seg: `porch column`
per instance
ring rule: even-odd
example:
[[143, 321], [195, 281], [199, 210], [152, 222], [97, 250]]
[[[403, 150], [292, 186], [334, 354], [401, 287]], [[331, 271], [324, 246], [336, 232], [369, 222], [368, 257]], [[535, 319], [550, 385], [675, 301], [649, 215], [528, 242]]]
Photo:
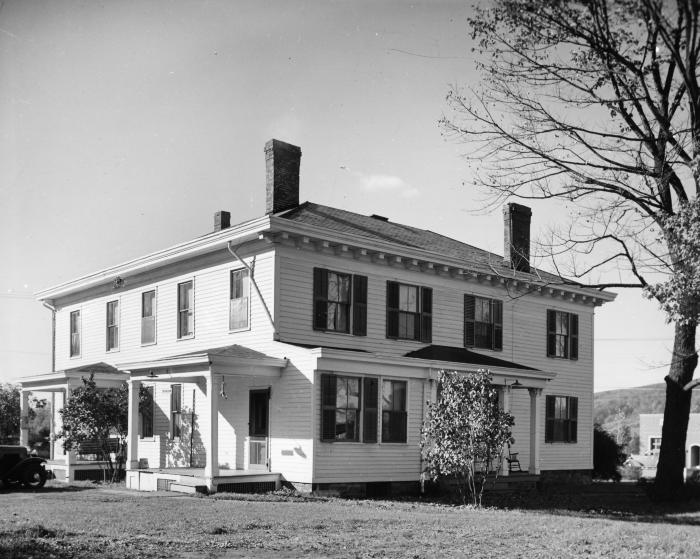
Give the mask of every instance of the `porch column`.
[[[65, 481], [69, 483], [74, 481], [75, 471], [75, 466], [77, 462], [77, 454], [76, 450], [70, 450], [68, 451], [64, 451], [65, 455], [66, 473], [66, 477]], [[72, 389], [70, 381], [68, 381], [65, 390], [64, 388], [63, 406], [65, 407], [69, 401], [72, 393]]]
[[540, 474], [540, 448], [541, 440], [540, 423], [538, 420], [538, 414], [540, 399], [542, 388], [528, 388], [530, 399], [530, 450], [528, 474]]
[[[510, 413], [511, 409], [511, 386], [504, 386], [501, 392], [501, 402], [503, 411]], [[508, 462], [507, 447], [504, 451], [501, 466], [501, 470], [500, 475], [505, 476], [509, 476], [509, 464]]]
[[141, 381], [133, 380], [129, 380], [128, 385], [129, 390], [128, 399], [128, 421], [127, 454], [127, 463], [129, 469], [138, 469], [139, 465], [138, 456], [138, 441], [139, 397]]
[[21, 388], [20, 397], [20, 439], [19, 444], [23, 446], [29, 446], [29, 404], [28, 399], [29, 391]]
[[49, 447], [49, 459], [54, 461], [55, 457], [55, 442], [54, 442], [56, 431], [55, 416], [56, 412], [55, 403], [55, 391], [51, 391], [51, 409], [50, 424]]
[[206, 462], [204, 475], [208, 483], [208, 489], [211, 491], [215, 490], [213, 483], [213, 478], [219, 475], [218, 458], [218, 406], [219, 388], [212, 373], [206, 377], [207, 399], [207, 417], [209, 421], [209, 427], [208, 440], [206, 446]]

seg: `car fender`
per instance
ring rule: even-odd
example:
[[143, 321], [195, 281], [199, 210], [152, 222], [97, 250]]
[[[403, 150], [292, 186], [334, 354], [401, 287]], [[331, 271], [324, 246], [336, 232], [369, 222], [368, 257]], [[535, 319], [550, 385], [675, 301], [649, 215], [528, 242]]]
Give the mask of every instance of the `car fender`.
[[8, 473], [7, 471], [7, 477], [13, 477], [18, 478], [25, 469], [31, 465], [37, 464], [42, 466], [47, 461], [43, 458], [37, 457], [29, 457], [22, 460], [16, 464], [14, 466]]

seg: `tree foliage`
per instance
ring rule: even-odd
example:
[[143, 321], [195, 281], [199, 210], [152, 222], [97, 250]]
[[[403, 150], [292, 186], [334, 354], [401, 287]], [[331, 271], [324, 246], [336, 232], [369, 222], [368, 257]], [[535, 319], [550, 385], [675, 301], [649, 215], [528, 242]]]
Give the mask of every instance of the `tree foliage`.
[[19, 439], [20, 427], [20, 387], [9, 384], [2, 384], [0, 387], [0, 443], [12, 441]]
[[700, 4], [694, 0], [571, 0], [495, 0], [476, 12], [470, 23], [479, 57], [482, 82], [471, 90], [453, 90], [447, 97], [454, 112], [441, 123], [449, 135], [470, 143], [466, 158], [479, 164], [476, 182], [488, 191], [494, 204], [508, 197], [554, 199], [571, 212], [569, 225], [554, 231], [551, 240], [540, 247], [559, 273], [596, 287], [640, 287], [657, 300], [675, 323], [673, 356], [668, 375], [663, 440], [657, 477], [659, 493], [678, 494], [681, 486], [690, 397], [682, 388], [692, 379], [697, 362], [695, 339], [700, 303], [700, 269], [698, 252], [698, 193], [700, 189], [700, 86], [698, 78]]
[[626, 457], [622, 449], [622, 445], [617, 442], [615, 436], [604, 429], [600, 425], [594, 424], [594, 461], [593, 476], [600, 479], [609, 479], [620, 480], [620, 475], [617, 469], [622, 466]]
[[105, 462], [111, 481], [119, 480], [123, 470], [128, 426], [128, 388], [125, 382], [119, 388], [98, 388], [93, 375], [88, 379], [82, 378], [83, 386], [76, 388], [60, 412], [62, 420], [62, 429], [55, 437], [63, 440], [63, 446], [66, 451], [77, 450], [87, 446], [98, 449], [101, 459]]
[[511, 436], [511, 428], [514, 423], [513, 416], [499, 408], [497, 390], [491, 385], [491, 373], [482, 370], [474, 373], [464, 374], [442, 371], [438, 378], [439, 396], [436, 402], [428, 404], [428, 413], [422, 429], [421, 445], [424, 464], [423, 479], [438, 481], [455, 481], [461, 498], [463, 502], [471, 501], [476, 506], [480, 506], [487, 475], [495, 470], [496, 477], [502, 460], [504, 447]]

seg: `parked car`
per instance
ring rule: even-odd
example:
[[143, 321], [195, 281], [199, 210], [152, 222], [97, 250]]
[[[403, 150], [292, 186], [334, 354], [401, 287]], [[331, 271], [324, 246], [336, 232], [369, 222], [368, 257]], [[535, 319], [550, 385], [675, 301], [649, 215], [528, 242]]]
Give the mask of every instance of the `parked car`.
[[39, 488], [45, 485], [47, 477], [47, 473], [44, 466], [45, 459], [31, 455], [26, 447], [17, 445], [2, 445], [0, 448], [0, 479], [5, 487], [16, 483], [28, 488]]

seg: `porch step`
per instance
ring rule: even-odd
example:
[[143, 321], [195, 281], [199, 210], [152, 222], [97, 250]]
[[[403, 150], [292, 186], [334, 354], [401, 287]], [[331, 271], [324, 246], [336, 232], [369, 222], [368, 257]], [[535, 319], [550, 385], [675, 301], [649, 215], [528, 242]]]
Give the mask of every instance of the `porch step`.
[[180, 483], [172, 483], [169, 490], [175, 492], [183, 493], [188, 494], [194, 494], [198, 493], [205, 494], [207, 493], [207, 489], [206, 485], [188, 485]]

